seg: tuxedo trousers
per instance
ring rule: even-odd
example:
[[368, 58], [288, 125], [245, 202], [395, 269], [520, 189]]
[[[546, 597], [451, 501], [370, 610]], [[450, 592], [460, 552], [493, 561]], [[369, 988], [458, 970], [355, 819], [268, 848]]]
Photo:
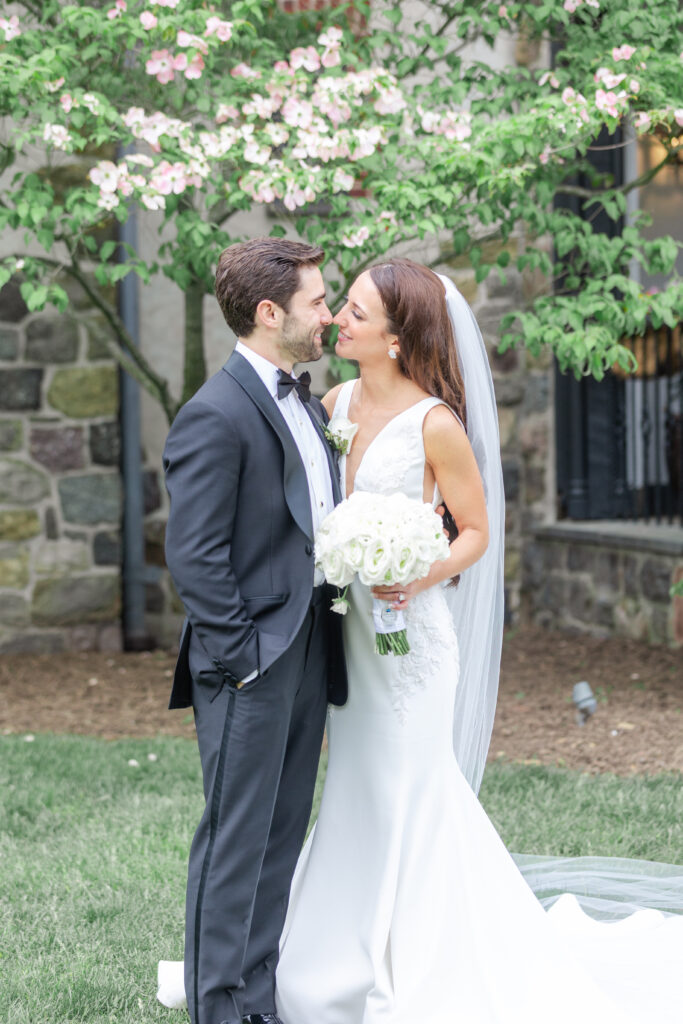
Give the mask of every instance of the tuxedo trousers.
[[326, 715], [328, 597], [317, 587], [302, 625], [287, 651], [266, 672], [239, 688], [227, 682], [211, 685], [193, 677], [193, 705], [203, 775], [206, 806], [190, 850], [186, 907], [185, 986], [192, 1024], [239, 1024], [246, 1013], [275, 1013], [275, 975], [280, 937], [285, 918], [291, 880], [309, 820]]

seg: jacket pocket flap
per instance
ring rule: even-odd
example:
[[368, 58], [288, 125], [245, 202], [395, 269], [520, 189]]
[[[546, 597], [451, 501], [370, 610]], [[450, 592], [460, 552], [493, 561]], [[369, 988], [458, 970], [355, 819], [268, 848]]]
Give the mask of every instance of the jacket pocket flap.
[[249, 597], [244, 597], [243, 601], [248, 614], [252, 617], [284, 604], [286, 598], [285, 594], [270, 595]]

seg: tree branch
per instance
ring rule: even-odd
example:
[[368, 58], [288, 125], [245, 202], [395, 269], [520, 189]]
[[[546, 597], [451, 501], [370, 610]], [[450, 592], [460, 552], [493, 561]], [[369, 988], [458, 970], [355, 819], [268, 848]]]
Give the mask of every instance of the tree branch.
[[592, 199], [618, 192], [626, 194], [638, 188], [643, 187], [653, 180], [663, 167], [670, 163], [673, 163], [673, 159], [679, 151], [683, 151], [683, 143], [668, 151], [666, 155], [659, 163], [639, 177], [617, 188], [611, 188], [599, 190], [593, 190], [579, 186], [563, 185], [556, 190], [556, 194], [569, 195]]
[[[134, 340], [126, 329], [116, 310], [99, 293], [91, 284], [72, 254], [72, 264], [65, 267], [65, 271], [78, 282], [96, 307], [100, 310], [111, 327], [119, 341], [119, 346], [108, 346], [123, 368], [133, 376], [162, 406], [170, 424], [173, 420], [178, 408], [178, 403], [173, 400], [168, 388], [167, 382], [158, 376], [141, 353]], [[125, 351], [126, 357], [121, 350]]]

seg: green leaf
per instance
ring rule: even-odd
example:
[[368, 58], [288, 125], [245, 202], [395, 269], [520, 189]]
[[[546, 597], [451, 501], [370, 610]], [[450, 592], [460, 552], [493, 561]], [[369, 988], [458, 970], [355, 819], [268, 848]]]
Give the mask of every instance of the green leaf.
[[44, 249], [49, 252], [52, 248], [54, 244], [54, 234], [52, 230], [48, 228], [38, 229], [36, 233], [36, 238]]
[[32, 289], [31, 293], [26, 300], [26, 307], [32, 312], [43, 307], [47, 301], [48, 293], [48, 288], [44, 285], [40, 285]]
[[107, 261], [115, 251], [117, 246], [117, 242], [112, 240], [108, 240], [100, 247], [100, 259], [103, 261]]

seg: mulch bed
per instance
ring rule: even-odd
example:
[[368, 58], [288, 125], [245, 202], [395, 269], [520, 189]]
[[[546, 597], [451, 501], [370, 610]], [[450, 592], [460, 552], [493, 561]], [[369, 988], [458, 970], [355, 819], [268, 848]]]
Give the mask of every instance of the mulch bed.
[[[623, 775], [683, 771], [683, 652], [617, 638], [605, 640], [534, 629], [507, 632], [504, 643], [500, 690], [489, 759], [561, 766], [593, 773], [611, 772]], [[55, 655], [5, 655], [0, 658], [0, 734], [46, 732], [87, 734], [110, 739], [162, 735], [195, 736], [191, 711], [166, 711], [175, 656], [169, 651], [113, 654], [78, 652]], [[588, 680], [598, 700], [597, 712], [579, 728], [571, 698], [574, 682]]]

